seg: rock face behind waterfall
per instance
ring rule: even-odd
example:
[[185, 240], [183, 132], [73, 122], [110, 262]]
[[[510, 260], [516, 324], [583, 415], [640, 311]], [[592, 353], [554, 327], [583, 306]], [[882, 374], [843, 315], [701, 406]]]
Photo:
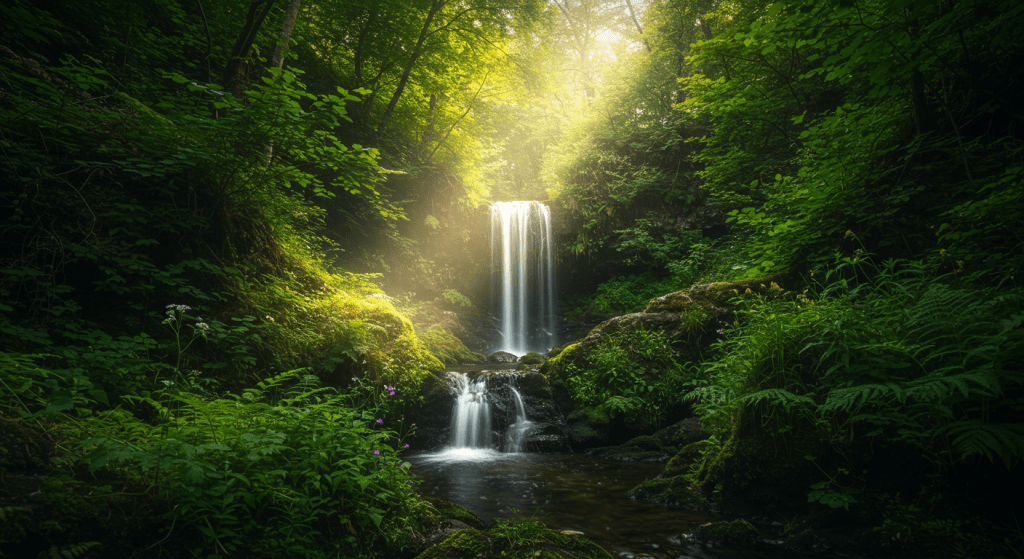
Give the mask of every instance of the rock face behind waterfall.
[[493, 419], [495, 429], [503, 433], [516, 419], [516, 406], [512, 392], [509, 388], [514, 387], [522, 397], [528, 419], [533, 423], [532, 428], [526, 437], [523, 450], [530, 452], [560, 452], [570, 450], [568, 427], [552, 397], [550, 384], [544, 375], [534, 372], [521, 373], [507, 372], [491, 373], [488, 379], [490, 400], [494, 410]]

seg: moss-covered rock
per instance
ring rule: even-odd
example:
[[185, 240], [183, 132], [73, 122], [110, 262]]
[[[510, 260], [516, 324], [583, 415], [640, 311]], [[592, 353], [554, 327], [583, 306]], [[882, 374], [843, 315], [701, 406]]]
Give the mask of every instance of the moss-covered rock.
[[474, 513], [465, 507], [436, 497], [423, 496], [422, 499], [428, 502], [437, 512], [440, 517], [458, 520], [473, 528], [482, 529], [485, 527], [485, 523]]
[[738, 519], [733, 521], [724, 521], [708, 523], [698, 527], [691, 536], [694, 541], [718, 544], [726, 543], [735, 544], [746, 544], [750, 545], [760, 543], [761, 539], [756, 528], [744, 519]]
[[710, 442], [703, 440], [686, 445], [673, 456], [666, 466], [660, 477], [667, 478], [687, 474], [693, 466], [702, 458], [704, 453], [709, 450], [712, 446]]
[[619, 446], [592, 448], [586, 451], [586, 455], [614, 460], [653, 463], [667, 461], [676, 449], [662, 446], [659, 440], [652, 436], [647, 435], [634, 438]]
[[466, 529], [454, 532], [441, 542], [427, 549], [418, 555], [416, 559], [525, 559], [529, 558], [554, 559], [611, 559], [611, 555], [593, 542], [576, 534], [554, 532], [538, 522], [516, 521], [499, 521], [488, 531]]
[[652, 435], [659, 443], [663, 447], [672, 447], [679, 449], [689, 444], [709, 438], [712, 433], [705, 429], [698, 418], [694, 417], [690, 417], [668, 426], [657, 431]]
[[692, 487], [687, 479], [683, 475], [670, 478], [648, 480], [626, 493], [628, 497], [635, 500], [651, 502], [665, 507], [697, 511], [711, 510], [711, 505], [698, 489]]
[[536, 364], [540, 364], [544, 362], [544, 357], [539, 354], [535, 352], [529, 352], [518, 359], [518, 363], [523, 364], [531, 365]]
[[734, 308], [729, 301], [738, 295], [749, 293], [766, 294], [773, 290], [781, 290], [780, 284], [784, 281], [783, 273], [769, 276], [744, 280], [696, 285], [688, 289], [667, 294], [651, 300], [645, 309], [644, 313], [675, 313], [699, 317], [732, 312]]
[[430, 352], [434, 356], [446, 365], [470, 363], [482, 363], [486, 362], [486, 357], [467, 348], [460, 339], [438, 326], [433, 326], [416, 334]]
[[752, 407], [747, 407], [740, 412], [729, 438], [721, 448], [706, 455], [696, 476], [696, 481], [707, 494], [714, 493], [716, 502], [724, 512], [743, 514], [756, 510], [759, 514], [777, 512], [790, 513], [794, 507], [806, 507], [808, 486], [822, 477], [818, 467], [806, 459], [807, 455], [821, 455], [821, 442], [811, 434], [795, 429], [782, 439], [761, 427], [758, 419], [761, 413]]

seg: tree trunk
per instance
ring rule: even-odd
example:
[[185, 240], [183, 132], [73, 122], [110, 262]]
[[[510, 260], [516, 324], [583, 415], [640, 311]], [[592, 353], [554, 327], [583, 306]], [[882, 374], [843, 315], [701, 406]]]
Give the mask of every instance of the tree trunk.
[[632, 19], [637, 29], [643, 43], [645, 47], [648, 52], [653, 52], [647, 40], [643, 35], [643, 30], [636, 16], [634, 9], [630, 0], [626, 0], [627, 6]]
[[278, 38], [278, 43], [274, 51], [271, 61], [271, 68], [283, 69], [284, 55], [288, 51], [290, 39], [297, 17], [300, 8], [301, 0], [293, 0], [287, 9], [281, 32]]
[[433, 0], [429, 11], [422, 27], [416, 44], [404, 69], [398, 85], [380, 121], [377, 131], [378, 135], [383, 135], [386, 129], [388, 123], [400, 99], [409, 80], [411, 71], [418, 59], [423, 54], [423, 46], [430, 33], [430, 27], [438, 11], [446, 4], [448, 0]]
[[244, 59], [246, 58], [265, 19], [276, 0], [254, 0], [250, 4], [245, 23], [234, 45], [229, 59], [220, 78], [220, 84], [237, 96], [241, 96], [241, 89], [239, 81], [239, 76]]

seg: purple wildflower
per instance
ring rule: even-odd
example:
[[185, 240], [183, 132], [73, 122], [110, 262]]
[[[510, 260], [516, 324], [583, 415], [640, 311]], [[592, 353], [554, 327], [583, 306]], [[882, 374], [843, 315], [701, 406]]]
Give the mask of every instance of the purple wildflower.
[[724, 331], [722, 329], [718, 329], [717, 328], [716, 333], [720, 335], [724, 335]]
[[393, 391], [391, 391], [390, 394], [390, 396], [395, 396], [395, 392]]
[[409, 444], [405, 444], [404, 447], [406, 449], [410, 448], [409, 447]]
[[379, 455], [380, 453], [380, 451], [378, 450], [374, 450], [373, 454], [375, 455]]
[[383, 420], [379, 418], [377, 419], [376, 420], [376, 424], [381, 425], [383, 424]]

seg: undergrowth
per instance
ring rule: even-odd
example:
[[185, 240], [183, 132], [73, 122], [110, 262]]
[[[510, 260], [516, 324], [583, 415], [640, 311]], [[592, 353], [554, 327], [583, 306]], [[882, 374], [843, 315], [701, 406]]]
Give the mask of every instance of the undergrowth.
[[[935, 533], [922, 522], [945, 522], [940, 518], [919, 514], [916, 521], [908, 510], [940, 510], [918, 501], [925, 495], [936, 496], [963, 467], [1004, 477], [1017, 470], [1024, 453], [1024, 411], [1020, 358], [1024, 353], [1024, 292], [1015, 288], [983, 288], [964, 283], [952, 275], [932, 277], [922, 264], [894, 259], [879, 264], [860, 250], [851, 257], [845, 258], [804, 292], [771, 299], [748, 295], [742, 301], [741, 318], [720, 343], [718, 358], [704, 363], [685, 397], [696, 399], [702, 422], [716, 430], [721, 438], [746, 436], [734, 430], [739, 418], [757, 422], [758, 429], [785, 447], [797, 437], [815, 441], [821, 452], [805, 458], [817, 465], [818, 479], [808, 480], [808, 502], [850, 510], [863, 505], [868, 510], [879, 509], [878, 499], [890, 499], [886, 520], [880, 529], [903, 537]], [[885, 472], [896, 465], [872, 462], [870, 456], [884, 451], [891, 456], [912, 456], [919, 466], [901, 488], [887, 485]]]

